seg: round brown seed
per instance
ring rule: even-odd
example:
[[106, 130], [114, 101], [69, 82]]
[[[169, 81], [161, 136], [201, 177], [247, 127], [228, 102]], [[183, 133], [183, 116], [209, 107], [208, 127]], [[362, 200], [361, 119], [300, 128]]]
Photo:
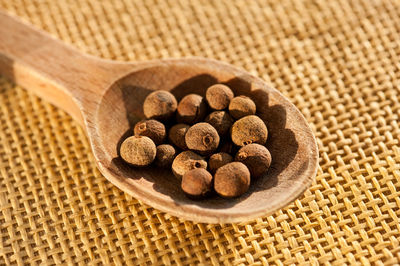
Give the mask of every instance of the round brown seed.
[[265, 144], [268, 136], [268, 131], [266, 126], [264, 122], [259, 117], [254, 115], [250, 115], [242, 118], [236, 121], [231, 128], [231, 138], [234, 144], [241, 146], [247, 145], [253, 143], [257, 143], [263, 145]]
[[176, 154], [176, 150], [175, 149], [172, 145], [167, 144], [164, 144], [157, 146], [156, 151], [157, 149], [156, 153], [155, 164], [159, 167], [166, 168], [171, 166]]
[[172, 126], [169, 131], [168, 138], [171, 143], [177, 147], [183, 150], [186, 150], [187, 148], [185, 140], [185, 136], [190, 126], [185, 124], [177, 124], [173, 126]]
[[202, 156], [201, 156], [197, 154], [192, 151], [184, 151], [182, 152], [176, 156], [172, 164], [172, 171], [175, 176], [179, 179], [181, 179], [184, 174], [188, 171], [197, 168], [202, 168], [206, 169], [207, 167], [207, 163]]
[[206, 115], [207, 111], [207, 105], [203, 97], [199, 95], [195, 94], [189, 94], [182, 98], [182, 99], [179, 103], [177, 109], [177, 121], [180, 123], [193, 124], [203, 120]]
[[137, 123], [136, 124], [134, 128], [134, 134], [137, 136], [146, 136], [152, 139], [156, 145], [163, 143], [166, 137], [166, 130], [164, 124], [156, 120], [151, 119], [149, 120], [143, 120]]
[[174, 95], [167, 91], [159, 90], [160, 91], [155, 91], [149, 94], [146, 98], [143, 104], [143, 111], [146, 118], [151, 119], [163, 120], [164, 121], [170, 119], [173, 115], [177, 108], [177, 101]]
[[236, 119], [239, 119], [245, 116], [252, 115], [256, 114], [256, 106], [254, 102], [248, 97], [244, 96], [239, 96], [232, 99], [229, 105], [229, 112], [232, 117]]
[[217, 149], [220, 139], [218, 133], [215, 128], [208, 123], [202, 122], [203, 123], [198, 123], [190, 127], [187, 132], [185, 136], [186, 145], [190, 149], [199, 153], [199, 154], [206, 155], [210, 154]]
[[152, 163], [155, 158], [156, 154], [156, 147], [154, 143], [150, 138], [143, 136], [131, 136], [124, 140], [120, 148], [120, 154], [123, 160], [131, 165], [139, 167], [146, 166]]
[[235, 156], [235, 160], [244, 163], [248, 168], [251, 174], [251, 178], [256, 178], [261, 176], [265, 174], [268, 170], [271, 164], [271, 155], [266, 147], [259, 144], [250, 144], [241, 148]]
[[215, 84], [207, 89], [206, 94], [206, 99], [209, 105], [212, 109], [218, 110], [222, 110], [228, 107], [229, 103], [233, 99], [234, 95], [234, 94], [231, 89], [227, 86], [222, 84]]
[[206, 117], [205, 122], [206, 122], [213, 126], [221, 137], [228, 133], [230, 128], [232, 125], [234, 121], [232, 117], [227, 113], [229, 112], [221, 111], [215, 111], [211, 113]]
[[233, 161], [233, 157], [229, 154], [224, 152], [218, 152], [220, 153], [216, 153], [210, 156], [208, 163], [209, 168], [211, 173], [215, 173], [216, 170], [221, 167]]
[[207, 193], [211, 191], [212, 187], [212, 175], [206, 170], [202, 168], [197, 168], [189, 171], [184, 174], [182, 178], [181, 187], [184, 192], [191, 198], [199, 198], [204, 197]]
[[230, 197], [235, 197], [239, 196], [243, 194], [248, 190], [250, 183], [250, 173], [247, 167], [243, 163], [239, 162], [231, 162], [219, 168], [216, 172], [214, 176], [214, 188], [217, 193], [223, 197], [232, 198]]

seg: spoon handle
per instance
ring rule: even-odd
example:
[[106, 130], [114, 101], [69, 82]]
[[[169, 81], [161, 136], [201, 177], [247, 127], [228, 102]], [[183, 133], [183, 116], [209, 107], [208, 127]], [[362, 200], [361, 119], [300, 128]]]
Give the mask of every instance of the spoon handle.
[[82, 53], [47, 34], [24, 23], [19, 19], [0, 10], [0, 73], [12, 80], [19, 85], [32, 91], [40, 97], [63, 109], [79, 122], [83, 123], [82, 115], [83, 107], [87, 108], [87, 102], [95, 101], [102, 92], [116, 77], [118, 71], [122, 71], [121, 65], [126, 69], [126, 64], [118, 63], [108, 60], [103, 60]]

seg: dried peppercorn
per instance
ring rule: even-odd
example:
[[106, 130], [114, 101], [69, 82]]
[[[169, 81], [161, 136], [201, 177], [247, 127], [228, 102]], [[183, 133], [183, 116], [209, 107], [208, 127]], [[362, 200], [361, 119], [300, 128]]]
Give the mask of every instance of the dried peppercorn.
[[170, 142], [171, 143], [177, 147], [183, 150], [187, 150], [187, 146], [185, 140], [185, 136], [187, 132], [187, 131], [190, 127], [189, 125], [183, 124], [177, 124], [173, 126], [172, 126], [169, 131], [168, 138]]
[[217, 131], [220, 137], [221, 137], [227, 134], [234, 121], [232, 117], [230, 116], [228, 112], [222, 111], [215, 111], [211, 113], [206, 117], [205, 122], [206, 122], [213, 126]]
[[202, 168], [206, 169], [207, 167], [207, 163], [202, 156], [199, 155], [192, 151], [184, 151], [182, 152], [176, 156], [172, 164], [172, 171], [175, 176], [180, 179], [181, 179], [184, 174], [188, 171], [197, 168]]
[[215, 128], [208, 123], [202, 122], [203, 123], [198, 123], [190, 127], [185, 135], [185, 139], [187, 147], [192, 150], [202, 155], [208, 155], [215, 151], [218, 147], [220, 138]]
[[216, 172], [214, 176], [214, 189], [220, 196], [228, 198], [237, 197], [245, 193], [249, 189], [250, 183], [250, 173], [247, 167], [243, 163], [239, 162], [231, 162], [219, 168]]
[[177, 108], [177, 101], [174, 95], [167, 91], [159, 90], [151, 93], [147, 96], [143, 104], [143, 111], [146, 118], [151, 119], [155, 119], [165, 121], [172, 118]]
[[189, 171], [184, 174], [182, 178], [181, 187], [185, 194], [191, 198], [200, 198], [206, 196], [212, 189], [212, 175], [205, 169], [201, 168], [197, 168]]
[[228, 107], [231, 100], [233, 99], [234, 95], [233, 91], [227, 86], [222, 84], [215, 84], [207, 89], [206, 94], [206, 99], [210, 107], [215, 110], [222, 110]]
[[253, 143], [257, 143], [263, 145], [265, 144], [268, 136], [268, 131], [266, 126], [264, 122], [257, 116], [253, 115], [249, 115], [240, 119], [235, 122], [231, 128], [231, 138], [234, 144], [241, 146], [247, 145]]
[[268, 170], [271, 164], [271, 155], [266, 147], [259, 144], [250, 144], [240, 148], [238, 152], [235, 157], [235, 160], [244, 163], [248, 168], [250, 172], [252, 178], [257, 178], [265, 174]]
[[232, 117], [236, 119], [239, 119], [245, 116], [252, 115], [256, 114], [256, 106], [254, 102], [249, 97], [245, 96], [241, 95], [243, 96], [239, 96], [232, 99], [229, 105], [229, 112]]
[[128, 163], [134, 166], [141, 167], [149, 165], [153, 162], [156, 156], [156, 147], [154, 143], [150, 138], [143, 136], [132, 136], [124, 140], [120, 148], [120, 154], [123, 160]]
[[156, 147], [156, 153], [155, 164], [159, 167], [161, 167], [166, 168], [171, 166], [176, 154], [176, 150], [175, 149], [172, 145], [166, 144], [162, 144]]
[[134, 134], [137, 136], [146, 136], [152, 139], [156, 145], [163, 143], [166, 137], [166, 130], [164, 124], [156, 120], [152, 119], [148, 120], [143, 120], [137, 123], [134, 128]]
[[211, 173], [215, 173], [217, 169], [233, 161], [233, 157], [229, 154], [224, 152], [218, 152], [220, 153], [216, 153], [210, 156], [208, 163], [209, 168]]
[[182, 98], [182, 99], [179, 103], [177, 109], [177, 120], [179, 123], [192, 124], [202, 121], [206, 115], [207, 111], [207, 105], [203, 97], [199, 95], [195, 94], [189, 94]]

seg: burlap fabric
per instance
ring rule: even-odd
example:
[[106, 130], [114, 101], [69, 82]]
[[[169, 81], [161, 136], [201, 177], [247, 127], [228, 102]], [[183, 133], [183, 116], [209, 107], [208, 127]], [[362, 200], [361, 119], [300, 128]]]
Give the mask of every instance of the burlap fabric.
[[84, 131], [65, 113], [0, 77], [0, 264], [85, 264], [89, 263], [112, 264], [227, 264], [277, 264], [382, 264], [391, 265], [400, 263], [400, 150], [399, 146], [400, 80], [400, 2], [396, 1], [176, 1], [106, 1], [0, 0], [0, 6], [86, 52], [109, 59], [137, 61], [160, 58], [194, 56], [203, 56], [229, 62], [265, 79], [288, 97], [303, 113], [316, 135], [320, 151], [320, 164], [316, 180], [300, 199], [274, 214], [247, 223], [221, 225], [199, 224], [184, 221], [154, 209], [129, 196], [108, 182], [97, 169]]

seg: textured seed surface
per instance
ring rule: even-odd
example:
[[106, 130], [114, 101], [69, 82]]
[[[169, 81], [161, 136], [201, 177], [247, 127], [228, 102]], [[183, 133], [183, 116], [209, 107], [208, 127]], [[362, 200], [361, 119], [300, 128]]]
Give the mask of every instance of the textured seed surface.
[[161, 120], [165, 121], [171, 118], [174, 114], [177, 108], [177, 101], [174, 95], [167, 91], [158, 90], [160, 91], [155, 91], [149, 94], [146, 98], [143, 105], [143, 111], [146, 118], [150, 119], [154, 119]]
[[156, 120], [151, 119], [149, 120], [143, 120], [137, 123], [134, 128], [134, 134], [137, 136], [146, 136], [152, 139], [156, 145], [162, 144], [164, 141], [166, 137], [166, 130], [164, 124]]
[[235, 156], [235, 160], [244, 163], [248, 168], [251, 174], [251, 178], [256, 178], [261, 176], [265, 174], [268, 170], [271, 164], [271, 155], [266, 147], [259, 144], [250, 144], [241, 148]]
[[229, 105], [229, 112], [232, 117], [236, 119], [239, 119], [245, 116], [252, 115], [256, 114], [256, 106], [254, 102], [249, 97], [243, 96], [239, 96], [232, 99]]
[[216, 172], [214, 176], [214, 189], [220, 196], [230, 198], [239, 196], [243, 194], [248, 190], [250, 183], [250, 173], [247, 167], [243, 163], [239, 162], [231, 162], [219, 168]]
[[265, 144], [268, 136], [268, 131], [266, 126], [264, 122], [259, 117], [254, 115], [250, 115], [242, 118], [236, 121], [231, 128], [231, 138], [234, 144], [239, 145], [237, 146], [242, 146], [253, 143], [257, 143], [263, 145]]
[[220, 153], [216, 153], [210, 156], [208, 163], [209, 168], [211, 173], [215, 173], [216, 170], [221, 167], [233, 161], [233, 157], [229, 154], [224, 152], [218, 152]]
[[187, 148], [185, 140], [185, 136], [190, 126], [185, 124], [177, 124], [173, 126], [172, 126], [169, 131], [168, 138], [170, 142], [171, 143], [177, 147], [183, 150], [186, 150]]
[[202, 96], [195, 94], [189, 94], [182, 98], [178, 105], [177, 110], [177, 120], [179, 123], [192, 124], [199, 122], [203, 120], [207, 113], [207, 106], [206, 102]]
[[212, 125], [217, 131], [220, 136], [221, 137], [228, 133], [230, 128], [232, 125], [234, 121], [232, 117], [230, 116], [228, 112], [224, 111], [215, 111], [211, 113], [206, 117], [205, 122], [206, 122]]
[[176, 156], [172, 164], [172, 170], [174, 175], [179, 179], [181, 179], [184, 174], [188, 171], [197, 168], [202, 168], [206, 169], [207, 167], [207, 163], [202, 156], [199, 155], [192, 151], [184, 151], [182, 152]]
[[185, 136], [186, 145], [190, 149], [199, 153], [199, 154], [206, 155], [210, 154], [217, 149], [220, 139], [216, 129], [209, 124], [204, 122], [198, 123], [190, 127], [187, 132]]
[[176, 154], [176, 150], [175, 149], [172, 145], [166, 144], [162, 144], [156, 147], [156, 153], [155, 164], [159, 167], [161, 167], [166, 168], [171, 166]]
[[211, 191], [212, 187], [212, 175], [206, 170], [202, 168], [197, 168], [189, 171], [184, 174], [182, 178], [181, 188], [189, 197], [194, 198], [199, 198], [204, 197], [207, 193]]
[[227, 86], [222, 84], [215, 84], [207, 89], [206, 94], [206, 99], [210, 107], [215, 110], [221, 110], [226, 109], [229, 105], [230, 101], [234, 98], [234, 94], [231, 89]]
[[120, 154], [123, 160], [132, 165], [140, 167], [149, 165], [153, 162], [156, 156], [156, 147], [154, 143], [150, 138], [143, 136], [132, 136], [124, 140], [121, 146], [120, 150]]

